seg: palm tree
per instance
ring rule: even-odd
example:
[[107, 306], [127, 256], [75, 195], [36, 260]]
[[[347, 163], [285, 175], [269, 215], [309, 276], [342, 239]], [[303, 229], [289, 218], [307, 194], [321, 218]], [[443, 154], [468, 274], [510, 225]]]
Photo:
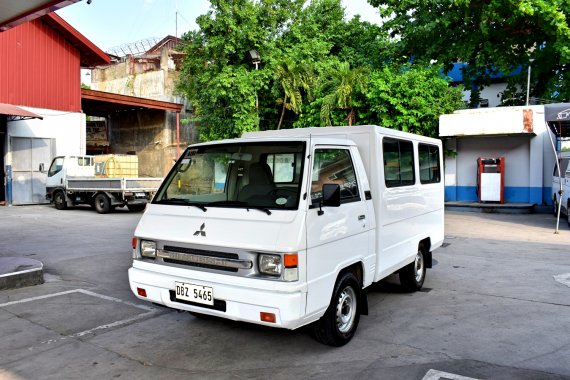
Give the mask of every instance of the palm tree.
[[327, 87], [332, 91], [323, 98], [323, 103], [321, 107], [321, 120], [328, 125], [332, 124], [330, 116], [334, 109], [348, 110], [347, 118], [349, 126], [352, 126], [356, 120], [356, 111], [357, 105], [356, 98], [358, 94], [365, 94], [368, 82], [368, 70], [364, 68], [359, 68], [351, 69], [349, 62], [342, 62], [335, 66], [331, 72], [331, 79]]
[[278, 99], [277, 103], [282, 105], [281, 113], [277, 128], [279, 130], [282, 124], [286, 108], [287, 109], [297, 114], [301, 111], [303, 96], [302, 91], [304, 89], [310, 99], [311, 87], [314, 80], [314, 76], [309, 66], [305, 64], [298, 64], [288, 59], [277, 65], [275, 75], [276, 80], [280, 83], [283, 91], [283, 97]]

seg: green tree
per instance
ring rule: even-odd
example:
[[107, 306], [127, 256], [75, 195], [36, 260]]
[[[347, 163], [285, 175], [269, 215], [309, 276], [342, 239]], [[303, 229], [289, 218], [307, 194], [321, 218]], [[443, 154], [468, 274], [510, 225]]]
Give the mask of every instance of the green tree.
[[415, 65], [406, 64], [385, 66], [382, 70], [375, 71], [371, 75], [369, 89], [367, 96], [371, 113], [370, 117], [374, 122], [386, 127], [433, 137], [437, 137], [438, 128], [440, 115], [452, 112], [461, 107], [462, 99], [461, 88], [450, 88], [448, 80], [440, 75], [438, 67], [426, 67]]
[[324, 123], [330, 125], [332, 124], [331, 117], [331, 113], [334, 109], [338, 109], [348, 111], [346, 117], [349, 127], [355, 123], [357, 116], [357, 109], [363, 106], [362, 100], [365, 96], [369, 79], [368, 69], [364, 67], [360, 67], [351, 69], [349, 62], [341, 62], [329, 72], [331, 78], [325, 86], [328, 90], [328, 94], [323, 99], [321, 109], [321, 118]]
[[[428, 62], [435, 59], [449, 71], [455, 61], [469, 64], [463, 71], [467, 86], [474, 84], [483, 87], [489, 84], [493, 75], [499, 73], [516, 73], [509, 80], [510, 93], [525, 92], [527, 67], [532, 59], [532, 94], [540, 98], [555, 100], [568, 100], [570, 96], [570, 76], [567, 71], [570, 60], [570, 0], [535, 1], [531, 0], [493, 0], [483, 1], [465, 0], [427, 1], [405, 0], [368, 0], [370, 4], [379, 8], [380, 13], [386, 20], [383, 26], [393, 37], [397, 37], [400, 56], [407, 60], [412, 57], [417, 61]], [[475, 91], [473, 97], [479, 96]]]
[[281, 86], [283, 91], [283, 97], [277, 99], [277, 103], [282, 105], [281, 115], [276, 129], [281, 128], [286, 108], [287, 109], [297, 114], [301, 111], [303, 95], [302, 93], [303, 89], [306, 93], [310, 94], [311, 86], [314, 81], [314, 77], [309, 66], [305, 64], [297, 64], [289, 59], [287, 59], [277, 65], [275, 74], [276, 80]]

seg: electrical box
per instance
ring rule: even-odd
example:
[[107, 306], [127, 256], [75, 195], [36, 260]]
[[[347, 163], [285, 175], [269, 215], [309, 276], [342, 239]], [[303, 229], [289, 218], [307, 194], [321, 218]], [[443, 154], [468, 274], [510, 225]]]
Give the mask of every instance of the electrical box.
[[479, 202], [495, 202], [504, 203], [504, 185], [505, 163], [505, 158], [503, 157], [490, 158], [486, 157], [479, 157], [477, 160], [477, 190]]

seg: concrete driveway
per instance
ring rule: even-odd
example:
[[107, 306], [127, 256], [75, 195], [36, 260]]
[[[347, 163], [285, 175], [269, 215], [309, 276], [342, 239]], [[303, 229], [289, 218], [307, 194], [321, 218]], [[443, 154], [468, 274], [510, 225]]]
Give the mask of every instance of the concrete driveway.
[[362, 317], [357, 334], [351, 343], [341, 348], [331, 348], [315, 343], [306, 330], [286, 331], [216, 319], [201, 319], [138, 301], [129, 290], [127, 273], [131, 260], [131, 236], [140, 215], [121, 211], [102, 216], [88, 209], [60, 211], [48, 206], [0, 207], [0, 256], [24, 256], [43, 261], [46, 274], [46, 284], [0, 292], [0, 379], [231, 379], [235, 378], [390, 379], [570, 379], [570, 229], [562, 222], [560, 234], [554, 236], [555, 218], [549, 215], [505, 215], [450, 212], [446, 214], [446, 247], [434, 252], [436, 264], [428, 273], [423, 291], [411, 294], [401, 292], [395, 276], [369, 288], [370, 315]]

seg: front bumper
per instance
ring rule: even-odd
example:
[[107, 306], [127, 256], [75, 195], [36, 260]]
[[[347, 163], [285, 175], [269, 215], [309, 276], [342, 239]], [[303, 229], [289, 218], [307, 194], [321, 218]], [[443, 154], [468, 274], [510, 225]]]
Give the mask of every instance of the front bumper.
[[[221, 282], [223, 275], [211, 275], [212, 279], [188, 278], [179, 274], [157, 272], [149, 269], [147, 264], [147, 268], [133, 266], [128, 271], [130, 287], [134, 294], [140, 299], [163, 305], [172, 308], [206, 314], [234, 320], [275, 327], [295, 329], [309, 322], [305, 319], [306, 293], [299, 290], [293, 291], [283, 291], [272, 289], [263, 289], [259, 287], [263, 280], [243, 278], [231, 278], [232, 283]], [[214, 308], [179, 302], [174, 298], [175, 282], [181, 282], [206, 286], [213, 288], [215, 304]], [[274, 314], [276, 318], [275, 324], [262, 321], [260, 317], [261, 312]], [[143, 297], [138, 294], [137, 288], [145, 289], [147, 297]], [[204, 277], [204, 273], [191, 271], [199, 277]], [[256, 284], [257, 288], [250, 285]]]

